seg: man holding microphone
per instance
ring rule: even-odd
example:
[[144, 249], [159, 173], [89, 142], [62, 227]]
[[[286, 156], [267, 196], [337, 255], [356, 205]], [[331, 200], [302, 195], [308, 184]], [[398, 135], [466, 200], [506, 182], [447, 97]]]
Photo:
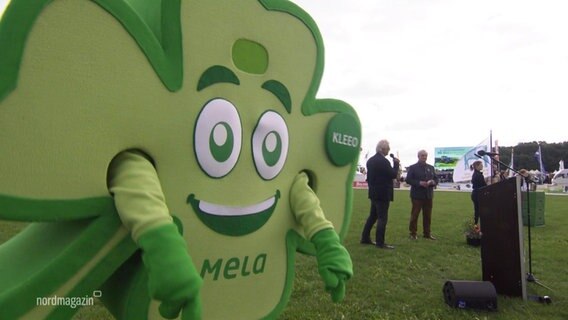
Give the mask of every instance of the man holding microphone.
[[[397, 176], [399, 169], [400, 161], [391, 154], [393, 161], [393, 167], [386, 157], [391, 149], [388, 140], [380, 140], [377, 145], [376, 150], [376, 154], [369, 159], [366, 164], [367, 170], [368, 194], [371, 204], [369, 216], [364, 226], [360, 242], [363, 244], [374, 244], [377, 248], [388, 249], [394, 249], [394, 246], [385, 243], [385, 239], [386, 227], [388, 219], [388, 211], [390, 202], [394, 200], [394, 186], [393, 181]], [[372, 241], [370, 235], [371, 230], [376, 221], [377, 222], [376, 233], [376, 242]]]

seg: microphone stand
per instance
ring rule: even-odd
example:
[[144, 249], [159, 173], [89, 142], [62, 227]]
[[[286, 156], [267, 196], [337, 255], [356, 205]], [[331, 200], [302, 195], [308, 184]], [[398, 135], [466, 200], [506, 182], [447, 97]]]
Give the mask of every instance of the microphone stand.
[[[529, 175], [523, 175], [518, 171], [497, 159], [491, 157], [490, 155], [484, 154], [488, 156], [492, 160], [514, 172], [524, 178], [526, 189], [527, 206], [528, 238], [528, 249], [529, 271], [527, 274], [527, 281], [536, 283], [543, 287], [553, 291], [552, 289], [541, 283], [535, 278], [532, 272], [532, 257], [531, 234], [531, 221], [530, 198], [530, 183], [535, 183], [535, 181], [531, 179]], [[475, 153], [474, 155], [482, 160], [483, 156], [482, 155]]]

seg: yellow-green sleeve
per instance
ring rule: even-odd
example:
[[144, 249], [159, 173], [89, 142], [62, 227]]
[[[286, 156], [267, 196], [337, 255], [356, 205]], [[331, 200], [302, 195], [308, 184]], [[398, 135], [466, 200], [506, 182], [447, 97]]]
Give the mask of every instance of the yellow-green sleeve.
[[319, 231], [333, 227], [332, 223], [326, 219], [317, 196], [308, 184], [308, 177], [304, 172], [300, 172], [294, 179], [290, 192], [290, 203], [292, 210], [297, 222], [302, 226], [305, 236], [309, 239]]
[[119, 154], [113, 161], [109, 169], [108, 183], [110, 192], [114, 197], [115, 205], [121, 220], [125, 226], [131, 233], [133, 239], [137, 243], [138, 237], [146, 231], [165, 224], [174, 222], [165, 203], [165, 198], [155, 169], [152, 164], [143, 154], [133, 151], [126, 151]]

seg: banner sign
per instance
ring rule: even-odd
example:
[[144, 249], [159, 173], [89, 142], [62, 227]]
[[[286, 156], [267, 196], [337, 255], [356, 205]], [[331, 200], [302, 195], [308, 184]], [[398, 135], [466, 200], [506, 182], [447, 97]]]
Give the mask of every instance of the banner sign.
[[453, 170], [456, 166], [458, 162], [467, 152], [474, 147], [468, 146], [470, 147], [443, 147], [435, 148], [435, 159], [434, 166], [436, 170], [446, 170], [451, 169]]
[[489, 157], [486, 155], [481, 158], [475, 155], [478, 154], [480, 150], [486, 151], [490, 150], [490, 139], [486, 139], [477, 145], [478, 146], [468, 148], [462, 155], [457, 162], [454, 168], [453, 175], [453, 180], [455, 183], [462, 182], [466, 182], [471, 180], [472, 174], [471, 166], [475, 161], [480, 160], [484, 161], [484, 166], [483, 171], [484, 177], [491, 177], [491, 172], [490, 165], [491, 165]]

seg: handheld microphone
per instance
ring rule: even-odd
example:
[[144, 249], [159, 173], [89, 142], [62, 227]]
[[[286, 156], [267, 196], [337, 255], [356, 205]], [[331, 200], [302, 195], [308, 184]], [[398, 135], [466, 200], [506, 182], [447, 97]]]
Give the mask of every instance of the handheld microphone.
[[479, 150], [477, 153], [478, 155], [483, 156], [487, 155], [488, 156], [492, 156], [499, 155], [499, 153], [491, 152], [487, 152], [483, 150]]
[[396, 159], [394, 155], [391, 153], [390, 152], [390, 156], [393, 160]]

